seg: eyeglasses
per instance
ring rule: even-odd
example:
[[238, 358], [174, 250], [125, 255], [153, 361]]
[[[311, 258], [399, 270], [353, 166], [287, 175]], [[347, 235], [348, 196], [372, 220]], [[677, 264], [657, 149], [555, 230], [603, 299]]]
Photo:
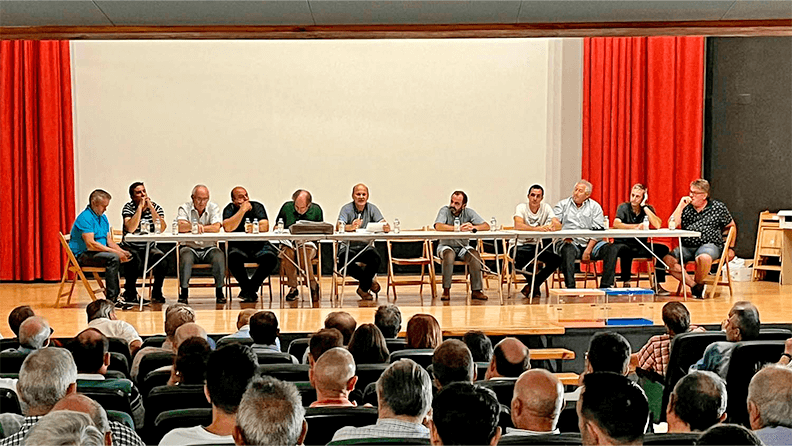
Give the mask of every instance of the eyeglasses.
[[695, 191], [691, 190], [690, 193], [692, 195], [699, 195], [706, 194], [706, 192], [700, 191]]

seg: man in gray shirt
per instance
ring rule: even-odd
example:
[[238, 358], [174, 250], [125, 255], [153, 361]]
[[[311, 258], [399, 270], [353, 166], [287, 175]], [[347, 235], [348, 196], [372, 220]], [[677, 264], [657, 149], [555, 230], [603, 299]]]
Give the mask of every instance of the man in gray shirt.
[[[482, 286], [481, 258], [476, 249], [470, 246], [468, 240], [456, 239], [440, 239], [436, 255], [442, 259], [443, 292], [440, 300], [450, 300], [450, 289], [452, 282], [453, 265], [455, 260], [459, 259], [466, 262], [469, 270], [472, 293], [470, 298], [480, 300], [487, 300], [487, 296], [481, 292]], [[452, 194], [450, 204], [441, 208], [436, 218], [434, 225], [434, 230], [455, 232], [455, 220], [459, 220], [459, 232], [475, 232], [480, 230], [485, 231], [490, 229], [489, 224], [473, 210], [467, 207], [467, 195], [462, 191], [456, 191]]]

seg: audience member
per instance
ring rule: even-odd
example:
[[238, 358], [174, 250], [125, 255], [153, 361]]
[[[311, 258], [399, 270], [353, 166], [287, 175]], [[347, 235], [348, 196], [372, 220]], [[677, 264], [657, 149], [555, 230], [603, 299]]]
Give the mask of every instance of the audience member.
[[[88, 397], [82, 394], [76, 393], [72, 393], [63, 398], [54, 405], [50, 413], [63, 410], [79, 412], [89, 416], [93, 424], [104, 437], [104, 444], [107, 446], [114, 444], [130, 444], [128, 439], [121, 438], [115, 439], [111, 425], [105, 410], [99, 403]], [[120, 430], [124, 435], [128, 436], [130, 432], [136, 436], [132, 430], [120, 423], [116, 423], [125, 429]]]
[[359, 427], [346, 426], [339, 429], [333, 437], [332, 441], [342, 441], [361, 438], [366, 439], [382, 438], [429, 439], [429, 429], [423, 424], [431, 407], [432, 395], [432, 387], [429, 375], [421, 366], [409, 359], [402, 359], [390, 365], [382, 374], [376, 384], [376, 388], [378, 404], [378, 419], [375, 425]]
[[236, 425], [233, 431], [233, 437], [237, 445], [271, 445], [294, 446], [303, 444], [307, 429], [307, 424], [304, 417], [306, 411], [302, 406], [300, 396], [294, 384], [281, 381], [268, 376], [253, 378], [243, 396], [237, 412]]
[[725, 445], [740, 446], [764, 446], [764, 444], [755, 433], [740, 425], [732, 424], [718, 424], [710, 428], [702, 434], [696, 442], [696, 445], [703, 446], [721, 446]]
[[19, 346], [15, 349], [9, 349], [5, 351], [14, 351], [26, 354], [30, 353], [48, 346], [50, 342], [50, 336], [52, 331], [47, 320], [40, 316], [34, 316], [27, 317], [20, 325], [18, 334], [19, 342]]
[[351, 353], [342, 347], [336, 347], [324, 352], [309, 371], [309, 379], [312, 386], [316, 389], [317, 401], [311, 403], [310, 407], [345, 407], [356, 406], [355, 402], [349, 400], [349, 395], [354, 389], [357, 381], [355, 361]]
[[486, 388], [468, 383], [457, 382], [451, 384], [439, 391], [432, 403], [431, 445], [497, 445], [501, 435], [501, 429], [498, 425], [501, 407], [493, 391]]
[[279, 330], [278, 320], [275, 314], [271, 311], [259, 311], [250, 317], [249, 326], [250, 324], [250, 335], [254, 342], [252, 346], [254, 352], [263, 352], [270, 351], [280, 352], [280, 344], [278, 340]]
[[439, 323], [435, 317], [429, 314], [416, 314], [410, 318], [407, 325], [406, 336], [407, 348], [412, 349], [434, 349], [443, 342], [441, 329]]
[[629, 363], [631, 352], [631, 347], [629, 343], [623, 336], [618, 333], [612, 332], [598, 332], [591, 338], [585, 360], [585, 373], [604, 372], [610, 372], [622, 375], [627, 375], [629, 368]]
[[668, 302], [663, 306], [662, 313], [662, 317], [666, 330], [665, 334], [652, 336], [647, 342], [639, 351], [631, 355], [631, 362], [634, 367], [649, 371], [654, 372], [664, 377], [666, 372], [670, 355], [670, 344], [674, 336], [692, 331], [705, 331], [702, 327], [690, 326], [690, 313], [683, 303], [679, 302]]
[[339, 330], [335, 328], [325, 328], [320, 330], [312, 335], [309, 340], [309, 347], [306, 353], [303, 363], [307, 363], [313, 366], [318, 358], [326, 351], [332, 348], [339, 347], [343, 347], [343, 336]]
[[752, 379], [749, 386], [747, 401], [750, 425], [757, 437], [766, 445], [792, 445], [792, 368], [775, 365], [770, 365], [758, 372]]
[[208, 358], [212, 350], [206, 339], [197, 336], [193, 336], [181, 342], [178, 348], [171, 371], [171, 375], [167, 384], [170, 385], [193, 385], [204, 384]]
[[649, 412], [647, 399], [642, 389], [625, 377], [615, 373], [603, 372], [585, 374], [583, 381], [583, 388], [576, 406], [579, 427], [583, 445], [639, 445], [643, 443], [643, 436], [649, 421]]
[[165, 314], [164, 328], [166, 336], [166, 339], [161, 347], [145, 347], [140, 349], [134, 357], [130, 370], [130, 374], [133, 380], [137, 380], [139, 370], [140, 362], [145, 355], [156, 352], [165, 352], [176, 353], [176, 349], [174, 346], [174, 337], [177, 329], [185, 323], [194, 322], [195, 318], [195, 313], [193, 309], [185, 304], [177, 303], [167, 307]]
[[436, 348], [432, 357], [432, 369], [434, 377], [434, 383], [437, 389], [441, 389], [454, 382], [463, 382], [472, 383], [476, 378], [476, 368], [470, 351], [464, 343], [456, 339], [450, 339], [445, 341]]
[[515, 384], [513, 398], [511, 404], [511, 418], [515, 428], [507, 428], [505, 437], [528, 435], [555, 434], [560, 433], [556, 426], [564, 405], [564, 391], [562, 383], [549, 371], [542, 369], [534, 369], [523, 372]]
[[160, 446], [171, 445], [218, 444], [227, 443], [233, 440], [232, 435], [236, 420], [236, 415], [241, 401], [249, 382], [255, 375], [258, 364], [256, 356], [250, 347], [235, 342], [221, 347], [210, 353], [207, 363], [205, 391], [207, 398], [212, 406], [212, 423], [206, 427], [200, 426], [174, 429], [165, 435], [160, 442]]
[[385, 338], [377, 326], [373, 324], [362, 324], [357, 328], [350, 341], [348, 349], [354, 358], [356, 364], [364, 364], [387, 363], [389, 359], [389, 352]]
[[667, 410], [668, 433], [704, 431], [712, 426], [724, 421], [726, 417], [727, 401], [727, 393], [725, 383], [719, 376], [711, 372], [703, 371], [693, 371], [678, 381], [670, 395]]
[[35, 314], [31, 307], [25, 305], [14, 308], [9, 314], [8, 319], [8, 323], [10, 328], [16, 337], [18, 338], [19, 334], [19, 330], [21, 323], [28, 318], [35, 315]]
[[691, 366], [689, 370], [700, 370], [713, 371], [725, 379], [727, 375], [731, 354], [737, 342], [757, 339], [760, 331], [760, 319], [758, 309], [751, 303], [747, 301], [739, 301], [734, 304], [729, 313], [728, 318], [723, 321], [722, 328], [726, 335], [726, 341], [715, 342], [709, 345], [705, 351], [704, 356], [695, 364]]
[[142, 339], [135, 328], [130, 323], [118, 319], [114, 311], [115, 306], [112, 301], [104, 299], [97, 299], [89, 304], [86, 308], [88, 327], [96, 329], [108, 337], [122, 338], [127, 344], [131, 355], [133, 357], [142, 344]]
[[380, 305], [375, 314], [374, 323], [380, 330], [386, 339], [396, 339], [401, 328], [402, 316], [398, 307], [393, 304]]
[[104, 435], [94, 426], [90, 417], [84, 413], [66, 410], [52, 412], [42, 417], [40, 421], [33, 426], [23, 441], [24, 445], [38, 446], [43, 445], [104, 446]]
[[[227, 339], [250, 338], [250, 329], [249, 320], [258, 310], [251, 308], [242, 309], [238, 314], [236, 326], [237, 328], [237, 332], [225, 336], [220, 340]], [[279, 340], [275, 340], [278, 345], [280, 351]]]
[[348, 345], [355, 330], [357, 325], [357, 323], [353, 317], [347, 312], [343, 311], [336, 311], [328, 314], [324, 324], [325, 328], [334, 328], [340, 331], [343, 336], [343, 344], [344, 346]]
[[531, 369], [530, 360], [530, 353], [528, 348], [518, 339], [511, 337], [507, 337], [497, 343], [494, 349], [492, 358], [484, 378], [486, 380], [501, 378], [517, 378], [525, 371]]
[[475, 362], [488, 362], [492, 359], [493, 347], [490, 339], [482, 331], [472, 330], [466, 333], [463, 337], [463, 341], [469, 349]]

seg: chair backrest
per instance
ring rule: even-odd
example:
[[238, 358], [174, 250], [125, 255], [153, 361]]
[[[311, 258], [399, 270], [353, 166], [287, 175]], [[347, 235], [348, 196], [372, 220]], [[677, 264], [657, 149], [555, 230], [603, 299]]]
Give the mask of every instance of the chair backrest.
[[309, 381], [309, 373], [308, 373], [310, 366], [307, 364], [260, 364], [257, 370], [257, 374], [271, 376], [280, 380], [292, 382], [303, 381]]
[[212, 423], [212, 408], [191, 408], [189, 409], [178, 409], [161, 412], [154, 421], [154, 433], [148, 439], [151, 444], [158, 444], [165, 434], [176, 428], [184, 428], [196, 426], [207, 426]]
[[295, 386], [300, 394], [303, 406], [308, 407], [309, 405], [317, 400], [316, 390], [313, 387], [310, 382], [306, 381], [301, 381], [297, 382], [292, 382]]
[[148, 347], [161, 347], [167, 338], [165, 335], [153, 335], [145, 338], [142, 343], [141, 348]]
[[0, 373], [19, 373], [22, 364], [27, 356], [27, 353], [17, 352], [2, 352], [0, 355]]
[[125, 340], [120, 338], [114, 337], [108, 337], [109, 343], [109, 352], [117, 352], [125, 356], [127, 361], [127, 364], [131, 364], [132, 359], [128, 345]]
[[728, 254], [728, 249], [733, 243], [734, 239], [736, 236], [736, 227], [732, 225], [728, 230], [724, 238], [724, 248], [720, 259], [713, 259], [717, 262], [726, 263], [729, 261]]
[[645, 446], [649, 445], [658, 446], [682, 446], [695, 445], [701, 434], [701, 432], [689, 432], [687, 433], [683, 433], [645, 434], [643, 444]]
[[380, 446], [384, 445], [395, 446], [422, 445], [430, 445], [430, 439], [406, 438], [390, 437], [388, 438], [363, 438], [343, 440], [329, 442], [327, 446], [336, 445], [349, 445], [372, 446]]
[[79, 267], [77, 260], [69, 246], [70, 234], [65, 235], [59, 231], [59, 240], [66, 254], [70, 264], [75, 267]]
[[489, 367], [489, 363], [487, 362], [477, 362], [475, 363], [476, 367], [476, 380], [484, 380], [486, 373], [486, 372]]
[[111, 370], [121, 372], [125, 378], [130, 379], [130, 374], [129, 363], [126, 356], [121, 353], [114, 351], [110, 351], [110, 363], [107, 370]]
[[433, 349], [406, 349], [398, 351], [390, 353], [389, 362], [392, 363], [404, 358], [411, 359], [426, 369], [431, 365], [434, 351]]
[[207, 400], [204, 391], [204, 385], [181, 385], [177, 386], [161, 386], [151, 389], [146, 403], [145, 426], [154, 426], [156, 420], [160, 413], [171, 410], [197, 408], [211, 408], [211, 404]]
[[0, 413], [9, 413], [22, 414], [20, 403], [17, 394], [13, 390], [6, 388], [0, 388]]
[[216, 347], [219, 348], [225, 345], [236, 343], [249, 346], [253, 344], [252, 338], [246, 337], [247, 338], [234, 337], [232, 338], [226, 337], [219, 339], [216, 343]]
[[134, 421], [131, 415], [125, 412], [110, 409], [112, 410], [106, 410], [107, 416], [109, 421], [115, 421], [125, 425], [134, 431], [135, 428]]
[[293, 356], [288, 353], [284, 352], [266, 351], [257, 351], [256, 353], [259, 365], [266, 364], [275, 364], [279, 363], [292, 364], [299, 364], [299, 361]]
[[153, 388], [166, 385], [171, 375], [171, 371], [161, 371], [155, 370], [148, 373], [139, 387], [145, 405], [149, 393]]
[[581, 445], [581, 437], [579, 433], [564, 433], [556, 435], [549, 434], [539, 435], [511, 435], [501, 438], [498, 445], [546, 445], [569, 446], [577, 446]]
[[362, 392], [369, 383], [375, 383], [384, 371], [391, 364], [387, 363], [381, 363], [377, 364], [356, 364], [356, 376], [359, 378], [355, 387]]
[[127, 413], [131, 416], [133, 415], [132, 407], [132, 382], [127, 379], [85, 380], [77, 379], [77, 391], [93, 399], [97, 402], [106, 410], [115, 410]]
[[302, 358], [309, 346], [310, 338], [299, 338], [292, 340], [289, 344], [288, 349], [288, 353], [297, 358]]
[[9, 349], [15, 349], [19, 347], [19, 343], [18, 338], [9, 338], [7, 339], [0, 339], [0, 351], [3, 351]]
[[389, 352], [393, 352], [403, 350], [407, 348], [406, 339], [402, 338], [398, 338], [394, 339], [386, 339], [386, 344], [388, 348]]
[[784, 340], [759, 340], [753, 341], [738, 342], [733, 349], [726, 378], [726, 383], [728, 399], [727, 410], [728, 422], [743, 425], [750, 428], [746, 403], [749, 383], [755, 374], [767, 363], [775, 363], [784, 351]]
[[478, 381], [474, 383], [490, 389], [496, 394], [496, 395], [500, 404], [510, 407], [517, 378], [499, 378], [495, 379]]
[[175, 355], [172, 352], [151, 352], [146, 354], [141, 359], [139, 365], [137, 378], [138, 384], [142, 384], [142, 382], [149, 373], [161, 367], [172, 365], [174, 360]]
[[378, 409], [369, 407], [356, 407], [352, 408], [340, 407], [325, 407], [321, 408], [307, 408], [305, 416], [308, 426], [308, 430], [304, 443], [306, 446], [315, 445], [325, 445], [330, 441], [337, 430], [342, 427], [347, 426], [351, 426], [358, 427], [375, 424], [378, 416]]

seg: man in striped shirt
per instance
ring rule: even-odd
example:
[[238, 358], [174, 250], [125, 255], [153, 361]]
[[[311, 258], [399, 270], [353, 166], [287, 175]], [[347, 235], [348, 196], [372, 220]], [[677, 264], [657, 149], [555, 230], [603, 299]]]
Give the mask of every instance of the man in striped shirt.
[[[157, 227], [164, 232], [167, 226], [163, 209], [148, 197], [144, 182], [133, 182], [128, 189], [131, 200], [124, 205], [122, 212], [124, 238], [128, 233], [139, 234], [142, 228], [147, 232], [155, 232]], [[136, 287], [136, 282], [142, 268], [145, 257], [146, 244], [140, 242], [132, 243], [124, 240], [120, 246], [133, 254], [131, 260], [124, 267], [125, 284], [124, 299], [126, 303], [138, 303]], [[156, 303], [164, 303], [165, 299], [162, 293], [162, 287], [167, 270], [165, 262], [159, 262], [154, 269], [154, 283], [152, 291], [152, 300]], [[165, 254], [158, 249], [154, 242], [149, 249], [149, 265], [156, 264]]]

